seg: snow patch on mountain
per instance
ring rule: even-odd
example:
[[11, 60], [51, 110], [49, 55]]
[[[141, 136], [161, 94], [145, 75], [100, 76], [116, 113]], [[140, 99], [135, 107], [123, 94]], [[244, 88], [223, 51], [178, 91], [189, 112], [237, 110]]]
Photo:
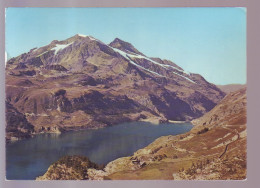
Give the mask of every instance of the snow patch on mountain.
[[[116, 48], [112, 48], [115, 49], [113, 50], [119, 53], [127, 59], [133, 64], [141, 68], [158, 75], [165, 77], [165, 76], [159, 74], [155, 72], [148, 69], [146, 69], [143, 67], [137, 64], [130, 59], [131, 58], [136, 58], [145, 59], [149, 61], [166, 69], [170, 67], [177, 70], [177, 71], [182, 72], [186, 74], [190, 75], [190, 73], [186, 71], [184, 71], [175, 67], [174, 66], [161, 64], [145, 56], [144, 56], [131, 52], [131, 54], [129, 53], [127, 53]], [[189, 78], [183, 75], [179, 74], [175, 72], [172, 72], [175, 74], [191, 82], [196, 84], [196, 82], [195, 82]]]
[[91, 40], [96, 40], [96, 41], [98, 40], [90, 36], [87, 37]]
[[136, 58], [145, 59], [153, 63], [162, 67], [165, 67], [163, 65], [145, 56], [144, 56], [137, 54], [135, 55], [131, 54], [127, 54], [131, 57]]
[[50, 50], [55, 50], [54, 54], [56, 55], [58, 52], [59, 51], [64, 49], [72, 44], [74, 42], [67, 44], [56, 44], [56, 47], [55, 47]]
[[170, 68], [168, 67], [175, 69], [180, 72], [184, 72], [184, 71], [174, 66], [170, 65], [163, 65], [163, 67]]
[[34, 52], [38, 50], [37, 46], [36, 48], [31, 51]]
[[46, 53], [50, 51], [46, 51], [42, 53], [37, 56], [37, 57], [41, 56]]
[[87, 35], [79, 34], [77, 34], [78, 36], [83, 37], [87, 37]]
[[77, 34], [78, 36], [86, 38], [87, 36], [90, 40], [94, 40], [99, 41], [93, 37], [89, 35]]
[[116, 48], [110, 47], [111, 48], [116, 52], [117, 52], [124, 57], [132, 64], [138, 67], [151, 73], [155, 74], [159, 76], [164, 77], [164, 76], [155, 72], [145, 68], [137, 64], [129, 58], [130, 54], [127, 53]]
[[183, 71], [185, 74], [190, 75], [191, 75], [191, 73], [187, 71]]
[[[151, 62], [164, 68], [166, 68], [170, 67], [184, 73], [188, 75], [190, 75], [190, 72], [186, 71], [184, 71], [176, 67], [169, 65], [165, 65], [157, 62], [145, 56], [144, 56], [137, 54], [135, 55], [131, 54], [127, 54], [131, 57], [145, 59]], [[184, 76], [182, 77], [184, 77], [190, 80], [190, 79]]]
[[197, 84], [197, 83], [190, 79], [182, 75], [175, 72], [172, 72], [175, 74], [186, 79], [187, 80], [193, 83]]

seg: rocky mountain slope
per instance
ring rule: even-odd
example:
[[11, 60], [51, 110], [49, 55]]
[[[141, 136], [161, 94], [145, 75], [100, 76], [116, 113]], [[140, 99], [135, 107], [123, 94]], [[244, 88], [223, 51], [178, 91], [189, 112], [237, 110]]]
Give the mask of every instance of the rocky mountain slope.
[[86, 180], [90, 178], [87, 172], [89, 168], [90, 169], [94, 169], [97, 170], [101, 168], [103, 168], [102, 167], [90, 161], [87, 157], [81, 156], [64, 156], [48, 168], [48, 173], [41, 177], [37, 178], [37, 180], [47, 180], [45, 179], [52, 180], [76, 180], [74, 179], [81, 180]]
[[11, 140], [17, 140], [17, 138], [26, 138], [30, 137], [30, 135], [34, 133], [34, 128], [27, 120], [25, 116], [16, 109], [8, 102], [6, 102], [6, 124], [8, 125], [6, 128], [6, 137], [10, 139]]
[[[246, 128], [246, 90], [243, 89], [236, 92], [231, 93], [224, 98], [216, 107], [202, 117], [193, 121], [196, 126], [189, 132], [181, 135], [173, 136], [162, 136], [146, 147], [135, 152], [133, 156], [120, 158], [107, 164], [103, 170], [91, 168], [87, 169], [88, 179], [123, 179], [127, 180], [132, 179], [160, 179], [179, 180], [186, 179], [207, 180], [246, 179], [246, 142], [247, 137]], [[49, 169], [40, 179], [45, 180], [51, 179], [52, 176]]]
[[221, 89], [221, 90], [227, 94], [241, 89], [244, 88], [246, 88], [246, 84], [229, 84], [225, 85], [217, 85], [217, 87]]
[[210, 128], [212, 128], [212, 126], [233, 125], [241, 125], [246, 124], [246, 103], [247, 105], [246, 96], [246, 88], [244, 88], [237, 91], [233, 92], [232, 92], [226, 96], [225, 97], [217, 106], [203, 116], [199, 118], [192, 121], [193, 124], [197, 125], [193, 130], [205, 127]]
[[[184, 71], [181, 67], [168, 60], [163, 60], [159, 58], [149, 58], [137, 50], [132, 44], [116, 39], [108, 45], [99, 40], [92, 37], [79, 34], [62, 41], [53, 40], [49, 45], [33, 49], [28, 52], [9, 60], [6, 66], [6, 102], [11, 105], [20, 113], [24, 115], [26, 119], [33, 127], [35, 133], [48, 132], [56, 132], [86, 128], [96, 128], [108, 126], [127, 121], [152, 120], [160, 121], [175, 120], [191, 120], [201, 116], [213, 108], [225, 95], [218, 87], [208, 82], [200, 75]], [[11, 126], [7, 121], [7, 127]]]

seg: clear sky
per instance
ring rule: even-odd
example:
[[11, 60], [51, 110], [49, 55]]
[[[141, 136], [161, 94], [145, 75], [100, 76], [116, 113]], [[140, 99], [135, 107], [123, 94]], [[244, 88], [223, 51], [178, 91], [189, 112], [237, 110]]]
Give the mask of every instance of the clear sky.
[[26, 52], [35, 47], [40, 47], [48, 44], [53, 40], [63, 40], [72, 36], [78, 33], [83, 34], [90, 35], [106, 43], [110, 43], [116, 37], [131, 43], [140, 51], [150, 57], [158, 57], [171, 60], [186, 70], [195, 73], [199, 73], [210, 82], [216, 84], [246, 83], [246, 8], [8, 8], [6, 11], [6, 51], [9, 57], [14, 57]]

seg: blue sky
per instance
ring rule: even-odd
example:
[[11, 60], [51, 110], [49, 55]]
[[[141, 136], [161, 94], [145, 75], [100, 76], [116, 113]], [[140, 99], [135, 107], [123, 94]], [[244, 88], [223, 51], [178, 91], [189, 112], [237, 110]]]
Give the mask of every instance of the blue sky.
[[26, 52], [35, 47], [40, 47], [48, 44], [53, 40], [63, 40], [72, 36], [78, 33], [90, 35], [106, 43], [110, 43], [116, 37], [131, 43], [140, 51], [146, 55], [152, 57], [158, 57], [171, 60], [186, 70], [195, 73], [199, 73], [210, 82], [216, 84], [246, 83], [246, 10], [243, 8], [8, 8], [6, 11], [6, 51], [10, 57], [14, 57]]

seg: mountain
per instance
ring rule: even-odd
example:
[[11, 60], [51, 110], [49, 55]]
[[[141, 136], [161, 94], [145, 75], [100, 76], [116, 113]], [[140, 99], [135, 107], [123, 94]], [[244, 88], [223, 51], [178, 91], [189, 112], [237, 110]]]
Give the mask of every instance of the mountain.
[[203, 116], [191, 122], [196, 125], [196, 129], [204, 127], [211, 128], [212, 126], [233, 125], [242, 125], [246, 124], [246, 103], [247, 105], [246, 96], [246, 88], [243, 88], [239, 90], [234, 92], [229, 93], [217, 106]]
[[[189, 132], [181, 135], [171, 136], [164, 136], [157, 139], [152, 143], [146, 147], [135, 152], [132, 156], [119, 158], [107, 164], [103, 169], [87, 168], [87, 175], [88, 179], [136, 180], [146, 180], [150, 179], [159, 180], [159, 179], [176, 180], [242, 180], [246, 178], [247, 154], [246, 150], [247, 146], [246, 115], [246, 88], [241, 90], [228, 94], [220, 103], [202, 117], [192, 121], [195, 125], [193, 129]], [[51, 167], [43, 176], [39, 177], [40, 180], [51, 180], [54, 176], [53, 171], [61, 171], [52, 164]], [[85, 166], [80, 168], [86, 168]], [[63, 171], [66, 171], [66, 167]]]
[[[43, 132], [56, 132], [86, 128], [96, 128], [108, 126], [128, 121], [155, 121], [159, 122], [170, 120], [184, 121], [193, 119], [201, 116], [212, 109], [225, 95], [219, 88], [205, 80], [201, 75], [187, 72], [171, 61], [148, 57], [141, 53], [131, 44], [120, 39], [116, 39], [108, 45], [91, 36], [78, 34], [61, 42], [56, 40], [45, 46], [32, 49], [28, 52], [11, 59], [6, 63], [6, 102], [14, 107], [19, 113], [23, 114], [28, 122], [33, 125], [35, 134]], [[7, 127], [11, 126], [7, 121]]]
[[230, 84], [226, 85], [218, 85], [216, 86], [222, 90], [222, 91], [228, 94], [228, 93], [233, 92], [246, 87], [246, 84]]
[[115, 39], [108, 45], [114, 48], [118, 49], [126, 53], [129, 53], [133, 55], [137, 54], [142, 56], [146, 56], [145, 55], [138, 51], [133, 45], [118, 38]]

